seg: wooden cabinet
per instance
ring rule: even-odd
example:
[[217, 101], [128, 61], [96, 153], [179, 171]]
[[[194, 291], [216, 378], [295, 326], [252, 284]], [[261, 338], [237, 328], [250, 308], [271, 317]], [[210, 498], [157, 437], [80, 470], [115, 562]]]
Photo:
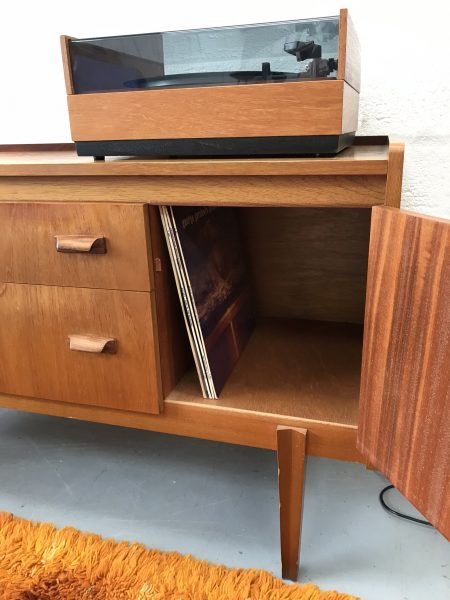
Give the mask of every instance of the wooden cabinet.
[[[382, 138], [364, 138], [334, 158], [178, 160], [108, 160], [102, 163], [76, 157], [72, 147], [0, 149], [0, 380], [0, 405], [12, 408], [278, 450], [284, 576], [296, 578], [302, 488], [303, 454], [369, 463], [382, 471], [445, 536], [450, 537], [450, 421], [449, 416], [450, 337], [450, 222], [399, 211], [404, 147]], [[238, 206], [245, 232], [258, 325], [244, 353], [218, 400], [204, 400], [189, 358], [185, 330], [158, 216], [157, 204]], [[75, 236], [86, 236], [75, 243], [89, 247], [92, 238], [105, 237], [107, 254], [56, 252], [55, 234], [69, 251]]]

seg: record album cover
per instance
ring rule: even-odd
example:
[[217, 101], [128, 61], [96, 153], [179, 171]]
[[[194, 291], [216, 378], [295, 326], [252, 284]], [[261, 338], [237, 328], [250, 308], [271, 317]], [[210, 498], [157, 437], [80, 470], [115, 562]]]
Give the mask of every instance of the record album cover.
[[192, 349], [205, 397], [215, 398], [219, 394], [244, 348], [253, 329], [253, 319], [249, 280], [241, 229], [236, 209], [219, 207], [183, 207], [160, 207], [162, 218]]

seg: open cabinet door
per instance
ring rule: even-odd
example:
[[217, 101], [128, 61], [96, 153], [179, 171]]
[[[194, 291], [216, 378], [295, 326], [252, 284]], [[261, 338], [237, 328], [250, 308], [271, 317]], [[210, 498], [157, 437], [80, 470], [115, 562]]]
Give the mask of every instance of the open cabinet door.
[[376, 207], [372, 212], [362, 371], [358, 449], [446, 538], [450, 540], [450, 222], [384, 207]]

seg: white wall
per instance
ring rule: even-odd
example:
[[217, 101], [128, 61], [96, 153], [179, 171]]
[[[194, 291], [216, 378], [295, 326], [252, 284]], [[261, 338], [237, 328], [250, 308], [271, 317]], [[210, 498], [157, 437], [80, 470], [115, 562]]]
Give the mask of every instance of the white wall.
[[406, 152], [403, 200], [404, 207], [437, 216], [450, 217], [450, 13], [447, 2], [434, 0], [427, 2], [384, 0], [344, 0], [340, 2], [325, 0], [251, 0], [206, 1], [82, 0], [68, 3], [63, 0], [17, 1], [0, 7], [0, 143], [28, 143], [69, 141], [70, 137], [59, 47], [59, 35], [64, 33], [80, 37], [137, 33], [196, 27], [227, 25], [332, 15], [345, 6], [349, 8], [360, 38], [363, 50], [360, 119], [359, 134], [386, 134], [406, 142]]

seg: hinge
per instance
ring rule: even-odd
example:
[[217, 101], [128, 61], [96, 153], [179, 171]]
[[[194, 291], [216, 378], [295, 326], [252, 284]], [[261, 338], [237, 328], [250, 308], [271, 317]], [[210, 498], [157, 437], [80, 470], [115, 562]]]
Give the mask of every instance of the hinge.
[[161, 272], [162, 270], [162, 266], [161, 259], [159, 258], [155, 258], [154, 260], [154, 264], [155, 272]]

